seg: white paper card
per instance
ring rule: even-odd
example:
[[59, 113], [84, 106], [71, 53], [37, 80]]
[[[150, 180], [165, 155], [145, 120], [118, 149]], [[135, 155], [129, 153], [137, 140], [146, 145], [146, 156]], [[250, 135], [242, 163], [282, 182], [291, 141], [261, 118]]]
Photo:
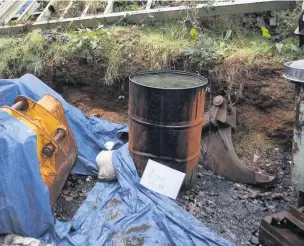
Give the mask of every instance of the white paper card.
[[185, 173], [176, 170], [168, 167], [152, 160], [148, 160], [148, 162], [141, 179], [140, 184], [151, 190], [176, 200], [176, 198], [180, 189], [185, 176]]

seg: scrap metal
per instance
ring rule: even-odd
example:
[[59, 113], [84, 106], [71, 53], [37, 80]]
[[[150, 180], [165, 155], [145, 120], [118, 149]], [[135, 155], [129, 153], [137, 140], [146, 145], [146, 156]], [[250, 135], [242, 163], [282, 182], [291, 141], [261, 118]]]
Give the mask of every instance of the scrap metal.
[[269, 246], [304, 246], [304, 207], [299, 208], [297, 209], [292, 207], [287, 211], [281, 212], [265, 217], [262, 221], [259, 230], [259, 240], [262, 245]]
[[213, 104], [209, 111], [205, 115], [203, 125], [200, 161], [203, 167], [234, 182], [248, 184], [272, 184], [276, 182], [276, 178], [273, 176], [269, 176], [255, 171], [249, 168], [240, 161], [234, 149], [231, 136], [232, 129], [236, 129], [236, 108], [228, 104], [228, 101], [221, 96], [216, 96], [213, 101]]

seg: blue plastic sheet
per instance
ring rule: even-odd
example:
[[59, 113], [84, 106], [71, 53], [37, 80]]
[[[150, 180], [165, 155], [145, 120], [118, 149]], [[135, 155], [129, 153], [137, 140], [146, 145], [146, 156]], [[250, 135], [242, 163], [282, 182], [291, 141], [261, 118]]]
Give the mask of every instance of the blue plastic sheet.
[[[5, 112], [0, 110], [0, 234], [12, 233], [13, 232], [20, 235], [29, 235], [34, 237], [38, 237], [47, 230], [51, 230], [54, 224], [54, 220], [50, 206], [49, 190], [43, 182], [40, 175], [40, 171], [36, 148], [36, 133]], [[33, 222], [29, 226], [29, 221]]]
[[[98, 182], [89, 193], [87, 198], [79, 209], [71, 222], [63, 223], [53, 219], [49, 203], [49, 193], [39, 174], [39, 165], [36, 150], [36, 135], [29, 129], [12, 117], [3, 112], [0, 115], [0, 146], [1, 152], [0, 163], [1, 167], [0, 188], [0, 233], [14, 233], [39, 238], [55, 245], [63, 246], [76, 245], [233, 245], [227, 241], [219, 237], [212, 231], [204, 226], [191, 215], [180, 207], [171, 199], [150, 191], [140, 185], [138, 176], [133, 162], [129, 154], [127, 144], [119, 148], [113, 153], [113, 161], [117, 174], [118, 182]], [[97, 175], [95, 157], [104, 148], [104, 144], [108, 141], [115, 141], [118, 147], [123, 144], [119, 139], [120, 134], [127, 131], [127, 127], [109, 122], [93, 117], [87, 117], [80, 111], [63, 100], [63, 98], [34, 76], [28, 74], [16, 80], [0, 80], [0, 105], [12, 105], [16, 95], [25, 95], [37, 101], [45, 94], [51, 94], [62, 102], [69, 123], [78, 145], [79, 157], [73, 173], [87, 175]]]
[[119, 137], [123, 132], [127, 132], [127, 127], [122, 125], [113, 123], [94, 117], [87, 117], [79, 110], [65, 101], [61, 96], [37, 78], [29, 73], [19, 79], [13, 80], [0, 80], [0, 106], [4, 105], [9, 106], [13, 105], [17, 95], [24, 95], [36, 101], [38, 101], [44, 94], [50, 94], [60, 101], [63, 107], [69, 124], [76, 140], [78, 147], [78, 160], [76, 165], [72, 172], [75, 174], [79, 174], [97, 176], [97, 171], [95, 161], [96, 156], [102, 149], [106, 149], [104, 145], [107, 141], [114, 141], [118, 147], [121, 143]]

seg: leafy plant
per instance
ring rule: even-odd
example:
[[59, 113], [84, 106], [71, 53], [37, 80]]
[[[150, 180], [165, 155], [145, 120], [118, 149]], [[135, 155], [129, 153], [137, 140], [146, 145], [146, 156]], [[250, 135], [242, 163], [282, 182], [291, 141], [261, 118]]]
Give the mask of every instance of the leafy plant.
[[219, 60], [220, 56], [217, 52], [218, 43], [215, 40], [209, 39], [202, 35], [198, 35], [198, 39], [199, 41], [193, 46], [188, 46], [184, 47], [183, 53], [190, 59], [192, 63], [197, 63], [199, 67], [199, 68], [208, 67], [212, 66]]
[[189, 34], [190, 36], [193, 40], [196, 39], [197, 35], [197, 30], [195, 28], [191, 28]]

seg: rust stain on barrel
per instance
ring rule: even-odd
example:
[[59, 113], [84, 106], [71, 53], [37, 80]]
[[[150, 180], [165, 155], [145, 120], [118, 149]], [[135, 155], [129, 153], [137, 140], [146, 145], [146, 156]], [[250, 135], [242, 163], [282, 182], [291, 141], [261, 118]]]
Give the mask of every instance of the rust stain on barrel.
[[[130, 76], [129, 91], [129, 145], [130, 153], [134, 161], [139, 174], [142, 174], [149, 158], [182, 172], [188, 173], [197, 166], [200, 152], [200, 146], [205, 100], [205, 88], [207, 81], [204, 77], [194, 74], [178, 71], [152, 71], [150, 72], [143, 72]], [[198, 86], [186, 88], [164, 88], [148, 86], [141, 84], [136, 81], [136, 77], [143, 75], [147, 76], [155, 74], [164, 74], [162, 73], [171, 74], [175, 76], [185, 76], [190, 79], [202, 80]]]

